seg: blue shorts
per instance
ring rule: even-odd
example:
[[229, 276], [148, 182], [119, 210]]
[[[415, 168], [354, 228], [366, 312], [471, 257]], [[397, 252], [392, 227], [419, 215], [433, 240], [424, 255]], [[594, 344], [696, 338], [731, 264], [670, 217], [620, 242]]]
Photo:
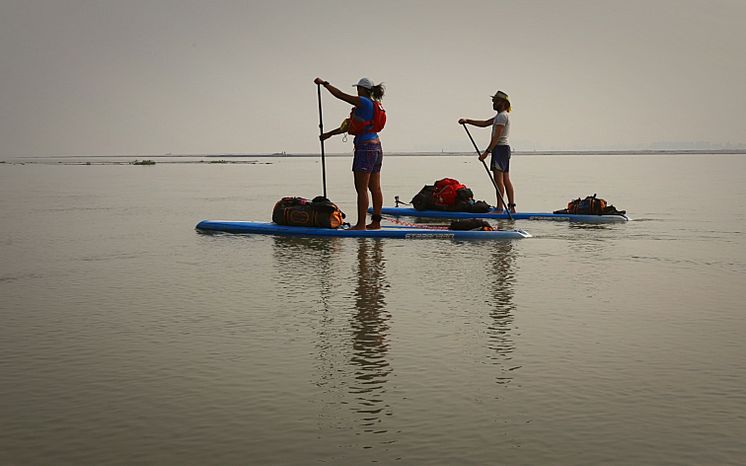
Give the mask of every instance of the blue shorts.
[[353, 172], [358, 172], [379, 173], [381, 170], [383, 157], [383, 153], [380, 141], [370, 142], [366, 141], [355, 145], [352, 169]]
[[497, 170], [505, 173], [509, 172], [509, 164], [511, 156], [511, 149], [509, 145], [498, 145], [493, 148], [490, 167], [491, 166], [492, 170]]

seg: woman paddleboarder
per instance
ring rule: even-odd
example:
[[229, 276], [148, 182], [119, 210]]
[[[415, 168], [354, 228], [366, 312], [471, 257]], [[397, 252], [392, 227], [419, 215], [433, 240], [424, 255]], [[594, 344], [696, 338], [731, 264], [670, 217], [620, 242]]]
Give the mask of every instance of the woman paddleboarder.
[[469, 124], [480, 127], [486, 127], [492, 125], [492, 134], [490, 142], [484, 152], [478, 158], [483, 161], [488, 155], [492, 156], [490, 164], [498, 190], [497, 203], [497, 211], [501, 212], [504, 208], [502, 199], [503, 193], [507, 193], [509, 211], [515, 213], [514, 189], [509, 174], [509, 164], [511, 156], [511, 149], [508, 143], [510, 124], [508, 113], [512, 110], [508, 95], [502, 91], [498, 91], [492, 98], [493, 109], [498, 113], [493, 117], [486, 120], [476, 120], [465, 118], [459, 119], [459, 124]]
[[[350, 229], [357, 230], [380, 229], [381, 213], [383, 198], [380, 181], [380, 174], [383, 158], [383, 153], [378, 133], [385, 123], [385, 112], [379, 103], [385, 93], [383, 84], [374, 85], [372, 81], [367, 78], [360, 79], [357, 84], [353, 85], [357, 90], [357, 95], [346, 94], [321, 78], [316, 78], [314, 82], [325, 87], [333, 96], [354, 106], [347, 124], [347, 128], [340, 127], [334, 130], [320, 135], [322, 141], [336, 134], [340, 134], [346, 131], [354, 135], [354, 153], [352, 169], [357, 197], [358, 222]], [[373, 209], [372, 222], [366, 226], [367, 212], [369, 203], [368, 190], [371, 194]]]

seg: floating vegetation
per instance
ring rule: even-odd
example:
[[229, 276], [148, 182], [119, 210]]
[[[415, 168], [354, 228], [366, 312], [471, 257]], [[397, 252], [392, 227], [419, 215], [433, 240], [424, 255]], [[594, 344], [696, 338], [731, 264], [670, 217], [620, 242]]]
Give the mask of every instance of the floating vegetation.
[[261, 162], [254, 160], [244, 161], [246, 160], [230, 160], [220, 159], [218, 160], [214, 160], [206, 161], [202, 160], [198, 163], [219, 164], [271, 164], [271, 162]]
[[109, 160], [105, 157], [98, 158], [95, 160], [76, 160], [72, 157], [61, 160], [49, 160], [46, 158], [38, 157], [33, 160], [28, 161], [12, 160], [0, 160], [0, 164], [9, 165], [24, 165], [28, 164], [35, 165], [63, 165], [86, 166], [115, 165], [119, 166], [132, 165], [155, 165], [156, 163], [169, 165], [174, 164], [200, 164], [253, 165], [270, 165], [274, 163], [269, 161], [249, 160], [232, 160], [228, 159], [208, 160], [169, 160], [157, 161], [150, 159], [145, 159], [141, 160], [137, 159], [133, 160], [129, 159]]

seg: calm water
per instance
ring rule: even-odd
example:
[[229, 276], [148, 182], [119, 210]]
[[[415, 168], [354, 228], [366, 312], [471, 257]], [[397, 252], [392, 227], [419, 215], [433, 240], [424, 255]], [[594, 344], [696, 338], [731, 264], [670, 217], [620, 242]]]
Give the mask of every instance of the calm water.
[[[315, 196], [321, 191], [319, 162], [306, 158], [261, 159], [262, 165], [185, 164], [131, 165], [0, 164], [0, 355], [0, 464], [490, 464], [650, 464], [661, 465], [744, 464], [746, 456], [746, 280], [746, 156], [629, 156], [526, 156], [513, 159], [518, 208], [537, 212], [562, 208], [570, 198], [597, 193], [636, 219], [625, 225], [587, 226], [556, 222], [517, 222], [536, 238], [501, 242], [456, 242], [448, 240], [309, 239], [197, 234], [193, 225], [205, 218], [269, 220], [272, 204], [284, 195]], [[396, 194], [408, 200], [424, 185], [448, 175], [470, 185], [477, 197], [492, 202], [490, 181], [473, 157], [387, 157], [382, 183], [388, 205]], [[355, 212], [349, 158], [327, 159], [329, 197], [351, 215]]]

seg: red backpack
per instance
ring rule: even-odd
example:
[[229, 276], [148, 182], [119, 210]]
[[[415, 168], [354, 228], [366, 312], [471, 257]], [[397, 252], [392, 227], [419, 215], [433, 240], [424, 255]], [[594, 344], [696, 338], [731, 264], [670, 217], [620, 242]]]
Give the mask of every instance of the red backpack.
[[351, 112], [349, 120], [348, 133], [354, 135], [359, 135], [369, 133], [376, 133], [382, 130], [386, 123], [386, 113], [380, 102], [372, 99], [373, 105], [373, 116], [372, 120], [362, 120], [354, 115], [354, 107]]
[[456, 201], [457, 193], [459, 190], [465, 188], [465, 185], [454, 179], [445, 178], [435, 182], [435, 189], [434, 198], [436, 206], [445, 207], [449, 207], [454, 205]]

